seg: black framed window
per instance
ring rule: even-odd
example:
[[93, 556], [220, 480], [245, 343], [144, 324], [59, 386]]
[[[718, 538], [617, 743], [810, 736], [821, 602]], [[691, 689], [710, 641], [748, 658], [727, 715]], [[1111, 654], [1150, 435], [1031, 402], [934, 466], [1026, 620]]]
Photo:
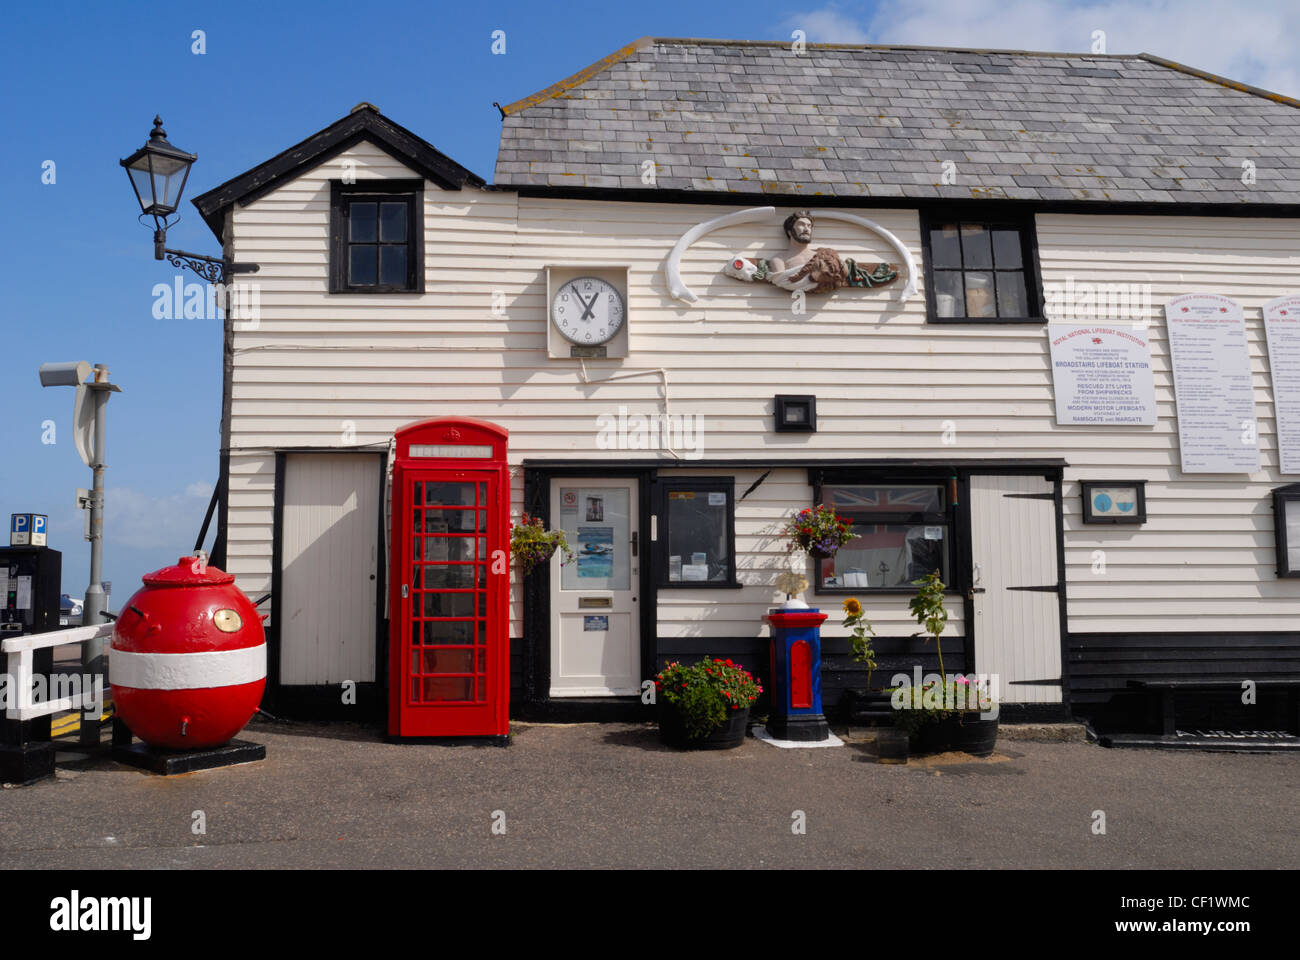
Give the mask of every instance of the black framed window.
[[656, 480], [655, 512], [656, 538], [656, 580], [661, 587], [705, 587], [736, 586], [734, 514], [734, 478], [688, 478]]
[[1275, 489], [1273, 493], [1277, 574], [1279, 578], [1300, 578], [1300, 484], [1291, 484]]
[[422, 239], [422, 180], [397, 181], [365, 181], [355, 184], [331, 183], [331, 210], [330, 293], [351, 293], [424, 292]]
[[867, 591], [916, 591], [913, 581], [938, 569], [945, 584], [952, 584], [955, 513], [948, 494], [948, 483], [933, 479], [901, 480], [856, 483], [823, 483], [817, 491], [817, 502], [829, 505], [839, 514], [853, 520], [854, 539], [839, 549], [831, 559], [815, 560], [815, 592], [856, 593]]
[[936, 212], [922, 215], [923, 249], [928, 316], [932, 322], [1044, 322], [1037, 257], [1037, 242], [1032, 218], [991, 218], [951, 216]]

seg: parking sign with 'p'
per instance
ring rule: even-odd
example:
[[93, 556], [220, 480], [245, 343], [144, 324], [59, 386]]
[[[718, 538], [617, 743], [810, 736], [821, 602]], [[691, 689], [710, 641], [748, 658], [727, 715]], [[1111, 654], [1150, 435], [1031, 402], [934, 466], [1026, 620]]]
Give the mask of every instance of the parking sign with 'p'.
[[27, 514], [11, 514], [10, 542], [11, 546], [43, 546], [47, 545], [47, 531], [48, 519], [47, 515]]

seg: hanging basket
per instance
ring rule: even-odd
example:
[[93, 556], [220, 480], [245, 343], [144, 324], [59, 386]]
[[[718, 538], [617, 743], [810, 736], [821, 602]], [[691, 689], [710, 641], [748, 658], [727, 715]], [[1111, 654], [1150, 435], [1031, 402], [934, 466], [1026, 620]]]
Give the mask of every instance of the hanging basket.
[[527, 576], [535, 568], [546, 564], [554, 554], [557, 547], [555, 543], [546, 544], [539, 542], [536, 546], [530, 548], [529, 552], [518, 556], [519, 561], [523, 575]]

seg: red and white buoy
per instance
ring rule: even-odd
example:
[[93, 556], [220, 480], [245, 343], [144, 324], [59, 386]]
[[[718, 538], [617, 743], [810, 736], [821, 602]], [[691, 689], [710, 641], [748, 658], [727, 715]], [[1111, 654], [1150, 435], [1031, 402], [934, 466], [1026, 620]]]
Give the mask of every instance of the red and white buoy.
[[200, 557], [183, 557], [174, 565], [143, 576], [144, 586], [123, 606], [112, 635], [108, 673], [117, 714], [136, 737], [157, 748], [188, 749], [221, 746], [233, 738], [249, 721], [261, 702], [266, 677], [266, 648], [262, 619], [250, 599], [234, 585], [234, 576], [208, 564]]

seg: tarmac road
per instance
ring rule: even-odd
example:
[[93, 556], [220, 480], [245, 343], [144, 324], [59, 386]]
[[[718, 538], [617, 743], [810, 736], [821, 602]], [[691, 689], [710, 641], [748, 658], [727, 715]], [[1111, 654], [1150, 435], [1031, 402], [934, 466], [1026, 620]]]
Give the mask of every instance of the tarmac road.
[[[990, 760], [879, 765], [863, 743], [827, 749], [780, 750], [751, 738], [736, 751], [680, 752], [661, 746], [652, 725], [518, 725], [511, 747], [393, 745], [359, 725], [254, 722], [241, 737], [266, 744], [268, 757], [259, 763], [163, 779], [104, 758], [61, 754], [57, 779], [0, 793], [0, 864], [8, 868], [394, 868], [662, 867], [787, 868], [1300, 868], [1300, 844], [1294, 824], [1300, 787], [1300, 755], [1108, 750], [1086, 743], [1003, 742]], [[1105, 813], [1105, 835], [1093, 833], [1094, 810]], [[193, 833], [194, 811], [202, 811], [207, 834]], [[806, 833], [794, 833], [795, 811], [804, 811]]]

